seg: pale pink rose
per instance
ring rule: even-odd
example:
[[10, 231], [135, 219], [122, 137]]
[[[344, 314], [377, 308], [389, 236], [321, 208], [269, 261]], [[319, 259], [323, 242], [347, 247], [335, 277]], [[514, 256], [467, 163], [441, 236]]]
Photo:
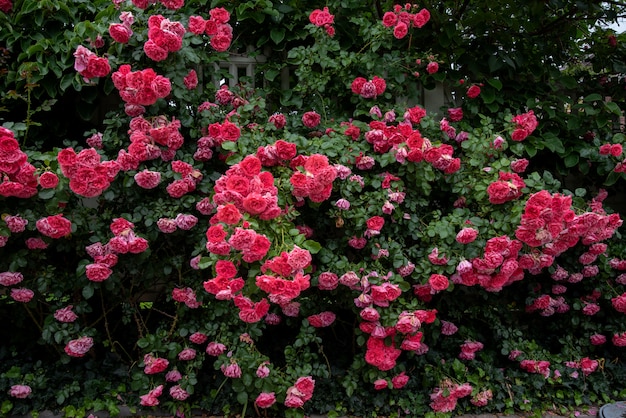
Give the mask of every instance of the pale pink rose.
[[177, 382], [182, 379], [182, 375], [178, 370], [174, 369], [166, 373], [165, 378], [166, 382]]
[[276, 401], [275, 394], [274, 392], [261, 392], [257, 397], [255, 401], [255, 405], [260, 408], [268, 408], [272, 406]]
[[32, 392], [32, 389], [27, 385], [14, 385], [10, 387], [9, 395], [12, 397], [19, 399], [24, 399], [28, 397]]
[[198, 344], [202, 344], [206, 341], [208, 337], [204, 333], [198, 332], [196, 332], [191, 335], [190, 334], [189, 340], [193, 343]]
[[66, 323], [70, 323], [75, 321], [78, 317], [72, 310], [73, 306], [72, 305], [68, 305], [67, 307], [56, 310], [54, 314], [54, 317], [57, 321]]
[[226, 377], [235, 378], [240, 378], [242, 374], [242, 371], [240, 367], [237, 363], [232, 363], [230, 364], [221, 366], [221, 369], [223, 373]]
[[187, 348], [183, 350], [178, 354], [178, 359], [181, 360], [186, 361], [193, 360], [196, 356], [196, 350], [192, 348]]
[[12, 289], [11, 290], [11, 298], [16, 301], [19, 302], [26, 303], [30, 301], [34, 297], [34, 293], [32, 290], [25, 288], [14, 288]]
[[178, 227], [179, 228], [183, 230], [189, 230], [194, 227], [197, 223], [199, 219], [195, 216], [190, 214], [178, 214], [174, 220], [174, 221]]
[[92, 338], [85, 336], [68, 342], [65, 347], [65, 351], [69, 356], [74, 357], [82, 357], [90, 350], [94, 343]]
[[266, 363], [262, 363], [257, 369], [256, 373], [257, 377], [261, 378], [265, 378], [269, 376], [270, 372], [270, 370], [267, 366]]
[[24, 278], [21, 272], [3, 272], [1, 273], [0, 274], [0, 285], [7, 286], [11, 286], [19, 283], [23, 281]]
[[176, 385], [171, 387], [169, 392], [170, 394], [175, 400], [182, 401], [186, 400], [190, 395], [190, 394], [179, 385]]
[[224, 344], [216, 342], [215, 343], [214, 341], [209, 343], [206, 349], [206, 353], [212, 356], [218, 356], [222, 354], [226, 351], [226, 347]]
[[12, 233], [19, 233], [24, 231], [29, 220], [23, 218], [18, 215], [14, 216], [10, 215], [5, 215], [4, 220], [7, 226]]
[[[48, 246], [48, 244], [40, 238], [29, 238], [25, 240], [25, 243], [28, 249], [32, 250], [41, 249], [46, 249]], [[1, 245], [0, 245], [1, 248], [3, 246]], [[2, 238], [0, 235], [0, 239]]]

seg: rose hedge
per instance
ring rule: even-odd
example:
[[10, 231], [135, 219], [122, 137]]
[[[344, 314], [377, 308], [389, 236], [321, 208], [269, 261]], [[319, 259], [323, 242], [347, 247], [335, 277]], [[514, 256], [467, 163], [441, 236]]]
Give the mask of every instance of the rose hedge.
[[[479, 84], [465, 85], [467, 100], [435, 114], [400, 100], [401, 92], [415, 88], [408, 79], [391, 79], [383, 61], [342, 68], [339, 57], [329, 72], [342, 75], [343, 93], [354, 108], [352, 118], [335, 117], [322, 72], [308, 79], [310, 67], [330, 65], [320, 55], [343, 55], [335, 25], [352, 24], [389, 48], [412, 32], [428, 30], [429, 10], [412, 5], [390, 7], [379, 21], [338, 20], [330, 7], [310, 10], [304, 32], [310, 34], [310, 43], [290, 50], [301, 85], [312, 100], [298, 107], [277, 108], [273, 97], [245, 82], [233, 88], [213, 84], [212, 64], [224, 58], [240, 24], [226, 8], [173, 1], [108, 2], [91, 22], [79, 22], [69, 34], [72, 77], [61, 76], [59, 89], [94, 89], [114, 103], [99, 132], [63, 141], [29, 137], [29, 123], [6, 121], [0, 132], [0, 193], [4, 206], [0, 228], [0, 308], [3, 319], [0, 382], [3, 415], [61, 408], [67, 416], [84, 416], [87, 410], [117, 412], [119, 403], [186, 414], [197, 408], [213, 413], [263, 413], [301, 416], [309, 412], [430, 416], [455, 412], [569, 410], [623, 397], [626, 295], [624, 244], [620, 242], [621, 217], [606, 203], [608, 192], [593, 185], [568, 189], [531, 156], [546, 138], [538, 136], [543, 121], [529, 108], [503, 112], [493, 117], [472, 113], [472, 100], [482, 99]], [[610, 143], [597, 137], [579, 152], [621, 176], [623, 135], [615, 135]], [[25, 14], [28, 2], [0, 6], [8, 22]], [[436, 75], [440, 65], [432, 59], [425, 71]]]

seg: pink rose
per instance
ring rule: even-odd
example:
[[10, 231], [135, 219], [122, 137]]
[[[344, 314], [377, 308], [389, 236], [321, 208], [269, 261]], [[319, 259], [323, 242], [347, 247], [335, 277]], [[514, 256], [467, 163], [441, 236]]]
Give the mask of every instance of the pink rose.
[[14, 385], [10, 387], [9, 395], [12, 397], [19, 399], [24, 399], [28, 397], [32, 392], [32, 389], [27, 385]]
[[181, 360], [186, 361], [193, 360], [196, 356], [196, 350], [195, 350], [191, 348], [187, 348], [183, 350], [178, 354], [178, 359]]
[[82, 357], [90, 350], [94, 343], [92, 338], [87, 336], [77, 339], [69, 341], [65, 347], [65, 351], [69, 356], [74, 357]]
[[272, 406], [276, 401], [275, 395], [274, 392], [261, 392], [257, 397], [255, 401], [255, 405], [260, 408], [268, 408]]
[[46, 171], [39, 176], [39, 183], [42, 188], [46, 189], [50, 189], [55, 188], [58, 184], [59, 180], [57, 175], [56, 174], [49, 171]]
[[439, 274], [432, 274], [429, 279], [429, 284], [432, 289], [436, 292], [442, 291], [448, 288], [449, 286], [449, 281], [447, 277]]
[[460, 243], [461, 244], [468, 244], [472, 242], [476, 239], [478, 235], [478, 231], [476, 229], [472, 228], [464, 228], [456, 234], [456, 241]]
[[374, 231], [380, 231], [384, 225], [385, 221], [381, 216], [373, 216], [366, 221], [367, 228]]
[[318, 126], [321, 121], [321, 116], [317, 113], [314, 111], [311, 111], [304, 113], [302, 117], [302, 121], [305, 127], [310, 128], [314, 128]]
[[68, 305], [67, 307], [56, 310], [54, 314], [54, 317], [57, 321], [66, 323], [70, 323], [75, 321], [78, 317], [72, 310], [73, 306], [72, 305]]
[[12, 288], [11, 291], [11, 298], [16, 301], [18, 302], [25, 303], [29, 302], [34, 297], [34, 293], [32, 290], [25, 288]]
[[392, 380], [392, 387], [395, 389], [399, 389], [403, 387], [407, 384], [409, 380], [409, 376], [408, 376], [403, 372], [402, 372], [398, 375], [393, 377]]
[[374, 382], [374, 386], [375, 390], [382, 390], [387, 388], [388, 387], [388, 383], [387, 380], [383, 379], [378, 379]]
[[65, 236], [71, 233], [71, 228], [72, 224], [68, 219], [64, 218], [62, 214], [50, 216], [40, 219], [36, 222], [36, 226], [40, 233], [51, 238], [57, 239]]
[[23, 281], [24, 278], [21, 272], [3, 272], [1, 273], [0, 274], [0, 285], [7, 286], [12, 286], [19, 283]]
[[226, 351], [226, 347], [224, 344], [216, 342], [215, 343], [214, 341], [209, 343], [206, 349], [206, 353], [212, 356], [218, 356], [222, 354]]
[[467, 91], [467, 97], [471, 99], [473, 99], [479, 96], [481, 92], [481, 88], [477, 85], [473, 85], [469, 87]]
[[190, 394], [179, 385], [176, 385], [171, 387], [169, 392], [171, 397], [176, 400], [181, 401], [183, 401], [187, 399], [190, 395]]

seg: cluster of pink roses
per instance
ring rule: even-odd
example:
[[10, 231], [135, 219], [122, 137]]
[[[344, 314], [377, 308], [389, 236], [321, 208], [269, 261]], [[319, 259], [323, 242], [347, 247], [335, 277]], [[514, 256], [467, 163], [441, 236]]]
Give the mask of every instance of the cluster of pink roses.
[[195, 191], [198, 183], [202, 180], [203, 176], [201, 172], [193, 167], [192, 165], [180, 160], [175, 160], [171, 162], [172, 171], [179, 174], [180, 177], [171, 182], [166, 188], [166, 190], [169, 196], [175, 198], [179, 198], [191, 192]]
[[330, 14], [328, 7], [324, 7], [323, 9], [316, 9], [310, 13], [309, 18], [310, 23], [319, 27], [324, 28], [327, 34], [332, 37], [335, 33], [335, 30], [333, 26], [334, 20], [334, 15]]
[[447, 379], [440, 383], [440, 387], [435, 388], [430, 397], [431, 401], [430, 406], [435, 412], [452, 412], [456, 407], [458, 399], [471, 395], [473, 388], [469, 383], [457, 384], [448, 379]]
[[94, 148], [87, 148], [82, 150], [78, 153], [72, 148], [66, 148], [58, 152], [57, 158], [61, 170], [64, 176], [70, 179], [69, 185], [71, 190], [78, 195], [86, 197], [95, 197], [100, 195], [104, 190], [108, 189], [111, 183], [117, 175], [121, 167], [119, 163], [115, 160], [105, 161], [101, 161], [101, 157]]
[[550, 367], [550, 362], [546, 360], [541, 360], [525, 359], [520, 362], [520, 367], [526, 372], [539, 374], [547, 378], [549, 377], [551, 372]]
[[226, 9], [220, 7], [209, 10], [210, 18], [207, 20], [200, 16], [190, 16], [188, 25], [189, 31], [196, 35], [207, 34], [210, 38], [210, 44], [212, 48], [219, 52], [223, 52], [227, 50], [232, 42], [233, 32], [231, 25], [227, 22], [230, 20], [230, 14]]
[[264, 167], [271, 167], [284, 164], [288, 161], [292, 160], [297, 154], [297, 149], [295, 144], [282, 140], [278, 140], [273, 144], [258, 147], [256, 154], [256, 156]]
[[124, 64], [119, 67], [119, 69], [112, 74], [112, 80], [122, 99], [126, 104], [125, 110], [128, 115], [132, 117], [139, 116], [145, 112], [144, 106], [148, 106], [154, 104], [158, 99], [163, 98], [169, 95], [171, 91], [171, 81], [167, 78], [159, 75], [151, 68], [133, 72], [130, 65]]
[[169, 53], [175, 52], [181, 49], [182, 45], [182, 39], [186, 31], [184, 27], [180, 22], [172, 21], [161, 15], [151, 15], [148, 19], [148, 38], [143, 47], [145, 54], [151, 59], [158, 62], [166, 59]]
[[315, 385], [315, 380], [310, 376], [298, 378], [294, 384], [287, 389], [285, 403], [284, 401], [285, 406], [292, 408], [300, 408], [312, 397]]
[[91, 78], [104, 77], [110, 73], [111, 68], [107, 58], [98, 56], [88, 49], [81, 45], [79, 45], [74, 53], [75, 60], [74, 67], [77, 72], [88, 82]]
[[526, 186], [524, 181], [517, 173], [501, 172], [498, 175], [498, 180], [493, 182], [488, 186], [487, 191], [489, 197], [489, 201], [493, 204], [502, 204], [506, 202], [518, 199], [522, 194], [522, 189]]
[[386, 82], [384, 79], [377, 76], [374, 76], [372, 80], [368, 80], [362, 77], [358, 77], [352, 82], [351, 87], [352, 92], [359, 95], [364, 98], [369, 99], [373, 99], [383, 94], [386, 89]]
[[[131, 0], [133, 4], [137, 7], [141, 9], [146, 9], [149, 5], [153, 4], [160, 3], [170, 10], [176, 10], [181, 8], [184, 4], [184, 0]], [[121, 0], [114, 0], [114, 2], [119, 1]]]
[[332, 191], [333, 183], [338, 174], [337, 170], [334, 166], [330, 165], [326, 156], [321, 154], [315, 154], [308, 156], [299, 155], [291, 161], [290, 167], [294, 170], [289, 182], [293, 185], [292, 194], [301, 202], [305, 197], [309, 197], [313, 202], [322, 202], [330, 197]]
[[283, 252], [277, 256], [264, 262], [261, 268], [262, 275], [258, 275], [255, 280], [256, 286], [268, 294], [271, 302], [277, 304], [282, 308], [286, 308], [302, 292], [310, 287], [310, 276], [303, 271], [310, 266], [312, 257], [309, 251], [296, 246], [289, 252]]
[[[239, 163], [232, 166], [215, 183], [214, 188], [213, 203], [218, 206], [232, 203], [239, 212], [255, 216], [262, 220], [270, 220], [279, 216], [282, 212], [278, 205], [278, 191], [274, 184], [274, 177], [269, 171], [261, 171], [262, 167], [261, 160], [255, 156], [249, 155]], [[220, 215], [216, 214], [213, 218], [218, 219]]]
[[[20, 283], [24, 280], [22, 273], [18, 272], [7, 272], [9, 271], [0, 273], [0, 285], [7, 287], [16, 285]], [[23, 288], [12, 288], [10, 294], [11, 298], [17, 302], [26, 303], [30, 301], [34, 296], [34, 292], [27, 288], [21, 287]]]
[[456, 273], [452, 278], [454, 282], [469, 286], [472, 286], [477, 284], [489, 291], [500, 291], [502, 287], [522, 279], [525, 274], [519, 265], [518, 258], [518, 254], [522, 247], [522, 243], [516, 240], [512, 240], [507, 236], [501, 236], [489, 239], [486, 243], [483, 256], [475, 258], [471, 260], [462, 260], [457, 266]]
[[38, 180], [36, 174], [36, 168], [28, 162], [28, 157], [20, 148], [19, 144], [11, 130], [0, 126], [0, 196], [8, 197], [29, 198], [37, 193]]
[[101, 282], [109, 278], [112, 273], [111, 268], [117, 264], [118, 260], [118, 254], [124, 254], [129, 253], [136, 254], [144, 252], [148, 247], [148, 243], [146, 239], [136, 236], [133, 230], [135, 225], [123, 218], [115, 218], [111, 224], [110, 228], [114, 235], [104, 246], [101, 242], [97, 242], [86, 247], [87, 252], [94, 262], [86, 266], [86, 275], [89, 280], [96, 282]]
[[513, 116], [512, 122], [515, 124], [514, 129], [511, 135], [511, 139], [515, 141], [521, 141], [528, 137], [538, 126], [538, 121], [532, 109], [526, 113], [519, 115]]
[[416, 163], [423, 161], [430, 163], [435, 168], [449, 174], [456, 172], [460, 169], [460, 159], [453, 157], [453, 147], [447, 144], [442, 144], [438, 146], [433, 146], [430, 140], [423, 137], [418, 129], [413, 129], [412, 124], [417, 124], [427, 114], [423, 108], [417, 106], [407, 110], [404, 122], [396, 126], [388, 125], [382, 121], [370, 121], [370, 130], [365, 133], [365, 137], [377, 153], [385, 153], [391, 150], [395, 153], [396, 160], [401, 163], [408, 161]]
[[130, 12], [121, 12], [120, 17], [121, 23], [111, 23], [109, 26], [109, 35], [117, 42], [122, 44], [126, 44], [130, 39], [133, 33], [131, 27], [134, 22], [134, 15]]
[[122, 169], [126, 171], [137, 169], [140, 163], [160, 157], [163, 161], [168, 161], [172, 160], [176, 152], [184, 144], [184, 139], [182, 135], [179, 131], [181, 125], [180, 121], [174, 119], [170, 121], [167, 117], [162, 115], [148, 119], [140, 116], [133, 118], [130, 123], [129, 135], [131, 143], [128, 147], [127, 152], [121, 150], [118, 159], [122, 164]]
[[401, 5], [395, 5], [393, 11], [389, 11], [384, 14], [382, 20], [383, 25], [388, 28], [394, 27], [393, 32], [395, 38], [400, 39], [405, 37], [411, 27], [422, 28], [430, 19], [430, 12], [426, 9], [422, 9], [415, 13], [411, 13], [412, 10], [418, 8], [418, 6], [413, 4], [408, 3], [403, 6]]
[[265, 235], [257, 233], [254, 229], [248, 228], [247, 221], [243, 223], [242, 227], [232, 227], [238, 224], [242, 217], [241, 213], [233, 203], [218, 206], [216, 214], [212, 218], [212, 225], [208, 228], [206, 233], [207, 239], [206, 249], [210, 252], [217, 255], [228, 255], [234, 250], [240, 252], [244, 261], [249, 263], [263, 259], [269, 250], [271, 243]]

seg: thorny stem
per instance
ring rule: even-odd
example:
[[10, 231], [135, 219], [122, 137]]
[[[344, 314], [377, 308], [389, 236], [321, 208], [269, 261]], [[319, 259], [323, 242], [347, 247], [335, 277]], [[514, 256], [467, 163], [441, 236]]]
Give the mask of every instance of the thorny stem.
[[44, 330], [37, 320], [30, 309], [24, 303], [24, 307], [35, 324], [41, 333]]

